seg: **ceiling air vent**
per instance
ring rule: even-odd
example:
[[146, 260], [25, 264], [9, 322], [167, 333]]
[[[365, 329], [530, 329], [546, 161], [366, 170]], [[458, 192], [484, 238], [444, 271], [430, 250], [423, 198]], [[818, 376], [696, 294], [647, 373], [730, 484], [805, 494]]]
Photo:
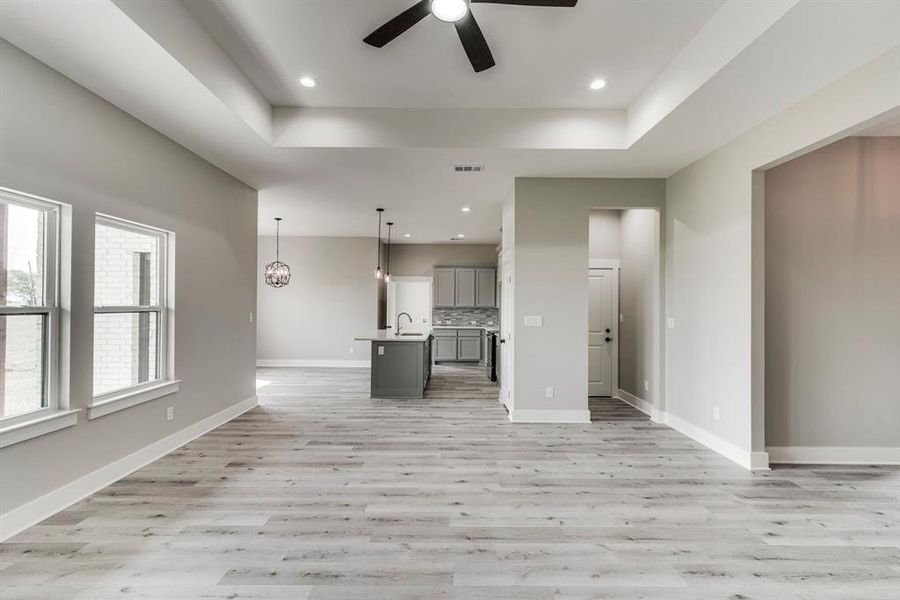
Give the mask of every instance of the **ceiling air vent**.
[[481, 173], [483, 170], [483, 165], [454, 165], [453, 168], [454, 172], [459, 173]]

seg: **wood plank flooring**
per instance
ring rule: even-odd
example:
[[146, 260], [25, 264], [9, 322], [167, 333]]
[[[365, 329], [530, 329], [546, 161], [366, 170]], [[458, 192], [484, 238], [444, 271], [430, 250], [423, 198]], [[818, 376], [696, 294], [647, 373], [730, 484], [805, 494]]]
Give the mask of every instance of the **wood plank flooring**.
[[261, 369], [260, 407], [0, 545], [0, 599], [309, 599], [622, 600], [626, 599], [897, 600], [900, 585], [900, 472], [895, 468], [795, 467], [754, 475], [616, 400], [591, 400], [594, 422], [584, 425], [510, 425], [481, 369], [444, 365], [437, 367], [427, 398], [420, 400], [369, 400], [367, 369]]

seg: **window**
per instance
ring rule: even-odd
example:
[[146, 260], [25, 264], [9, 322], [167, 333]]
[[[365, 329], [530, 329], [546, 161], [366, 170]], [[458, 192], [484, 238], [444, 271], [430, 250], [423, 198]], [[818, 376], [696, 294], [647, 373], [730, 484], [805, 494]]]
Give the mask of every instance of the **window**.
[[169, 378], [167, 331], [167, 254], [168, 234], [164, 231], [105, 216], [97, 215], [95, 227], [95, 244], [93, 386], [94, 406], [149, 389], [156, 389]]
[[60, 205], [8, 190], [0, 188], [0, 368], [0, 428], [47, 416], [59, 407], [59, 376], [58, 243]]

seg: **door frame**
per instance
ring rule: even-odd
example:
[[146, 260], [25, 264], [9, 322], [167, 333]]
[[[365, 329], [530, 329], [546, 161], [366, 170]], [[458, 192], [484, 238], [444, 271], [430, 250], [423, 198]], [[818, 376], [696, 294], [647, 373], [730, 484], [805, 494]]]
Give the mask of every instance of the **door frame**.
[[619, 325], [621, 317], [619, 310], [619, 294], [620, 260], [614, 259], [590, 259], [587, 276], [590, 277], [600, 271], [612, 273], [612, 317], [611, 336], [613, 340], [611, 351], [611, 397], [615, 398], [619, 396]]
[[434, 294], [433, 283], [433, 277], [427, 276], [392, 276], [391, 281], [387, 283], [387, 296], [385, 318], [386, 322], [384, 326], [388, 329], [393, 329], [393, 325], [396, 321], [396, 283], [411, 282], [428, 282], [429, 312], [429, 319], [428, 328], [433, 327]]
[[513, 262], [508, 253], [501, 253], [499, 267], [500, 277], [500, 306], [499, 311], [500, 339], [504, 341], [499, 344], [499, 362], [500, 378], [499, 401], [504, 405], [508, 412], [512, 412], [514, 405], [513, 383], [514, 373], [514, 342], [513, 337], [514, 323], [510, 309], [513, 298], [514, 287], [513, 276]]

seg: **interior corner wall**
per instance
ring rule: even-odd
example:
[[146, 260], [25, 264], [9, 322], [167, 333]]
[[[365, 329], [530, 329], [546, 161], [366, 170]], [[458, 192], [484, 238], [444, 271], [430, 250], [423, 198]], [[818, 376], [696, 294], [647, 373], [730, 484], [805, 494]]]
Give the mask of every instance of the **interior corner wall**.
[[769, 447], [871, 447], [900, 448], [900, 137], [850, 137], [766, 171], [765, 184], [766, 272], [766, 442]]
[[[181, 381], [179, 392], [92, 420], [81, 411], [74, 426], [0, 449], [0, 513], [6, 514], [167, 438], [255, 396], [255, 327], [248, 317], [256, 308], [256, 256], [257, 192], [6, 42], [0, 40], [0, 182], [2, 186], [55, 200], [72, 206], [70, 408], [82, 409], [92, 400], [94, 224], [98, 212], [173, 231], [177, 236], [174, 277], [174, 376]], [[174, 407], [174, 420], [166, 421], [166, 407]]]
[[[676, 326], [665, 333], [666, 420], [749, 468], [753, 452], [763, 452], [762, 435], [753, 435], [753, 424], [763, 422], [755, 416], [766, 409], [752, 392], [753, 371], [764, 367], [754, 363], [751, 343], [758, 316], [751, 308], [764, 294], [763, 286], [753, 285], [752, 264], [758, 259], [752, 239], [754, 170], [768, 167], [835, 140], [900, 108], [900, 46], [766, 121], [667, 179], [665, 221], [666, 313]], [[719, 408], [719, 420], [714, 417], [713, 408]]]
[[[515, 185], [513, 238], [515, 259], [512, 311], [514, 346], [514, 377], [515, 411], [547, 411], [549, 421], [553, 415], [587, 416], [587, 342], [588, 320], [589, 216], [592, 208], [660, 208], [664, 201], [665, 181], [661, 179], [588, 179], [518, 178]], [[542, 327], [528, 327], [524, 325], [526, 316], [541, 316]], [[554, 397], [546, 398], [546, 387], [554, 387]], [[507, 238], [507, 226], [504, 222], [504, 245]]]
[[275, 237], [259, 237], [259, 256], [257, 339], [257, 358], [260, 365], [285, 364], [315, 364], [322, 361], [361, 364], [370, 360], [370, 342], [354, 341], [355, 337], [377, 330], [384, 284], [374, 277], [378, 240], [370, 237], [329, 237], [281, 236], [281, 259], [292, 267], [292, 280], [288, 286], [276, 289], [266, 285], [262, 280], [263, 258], [273, 254]]

